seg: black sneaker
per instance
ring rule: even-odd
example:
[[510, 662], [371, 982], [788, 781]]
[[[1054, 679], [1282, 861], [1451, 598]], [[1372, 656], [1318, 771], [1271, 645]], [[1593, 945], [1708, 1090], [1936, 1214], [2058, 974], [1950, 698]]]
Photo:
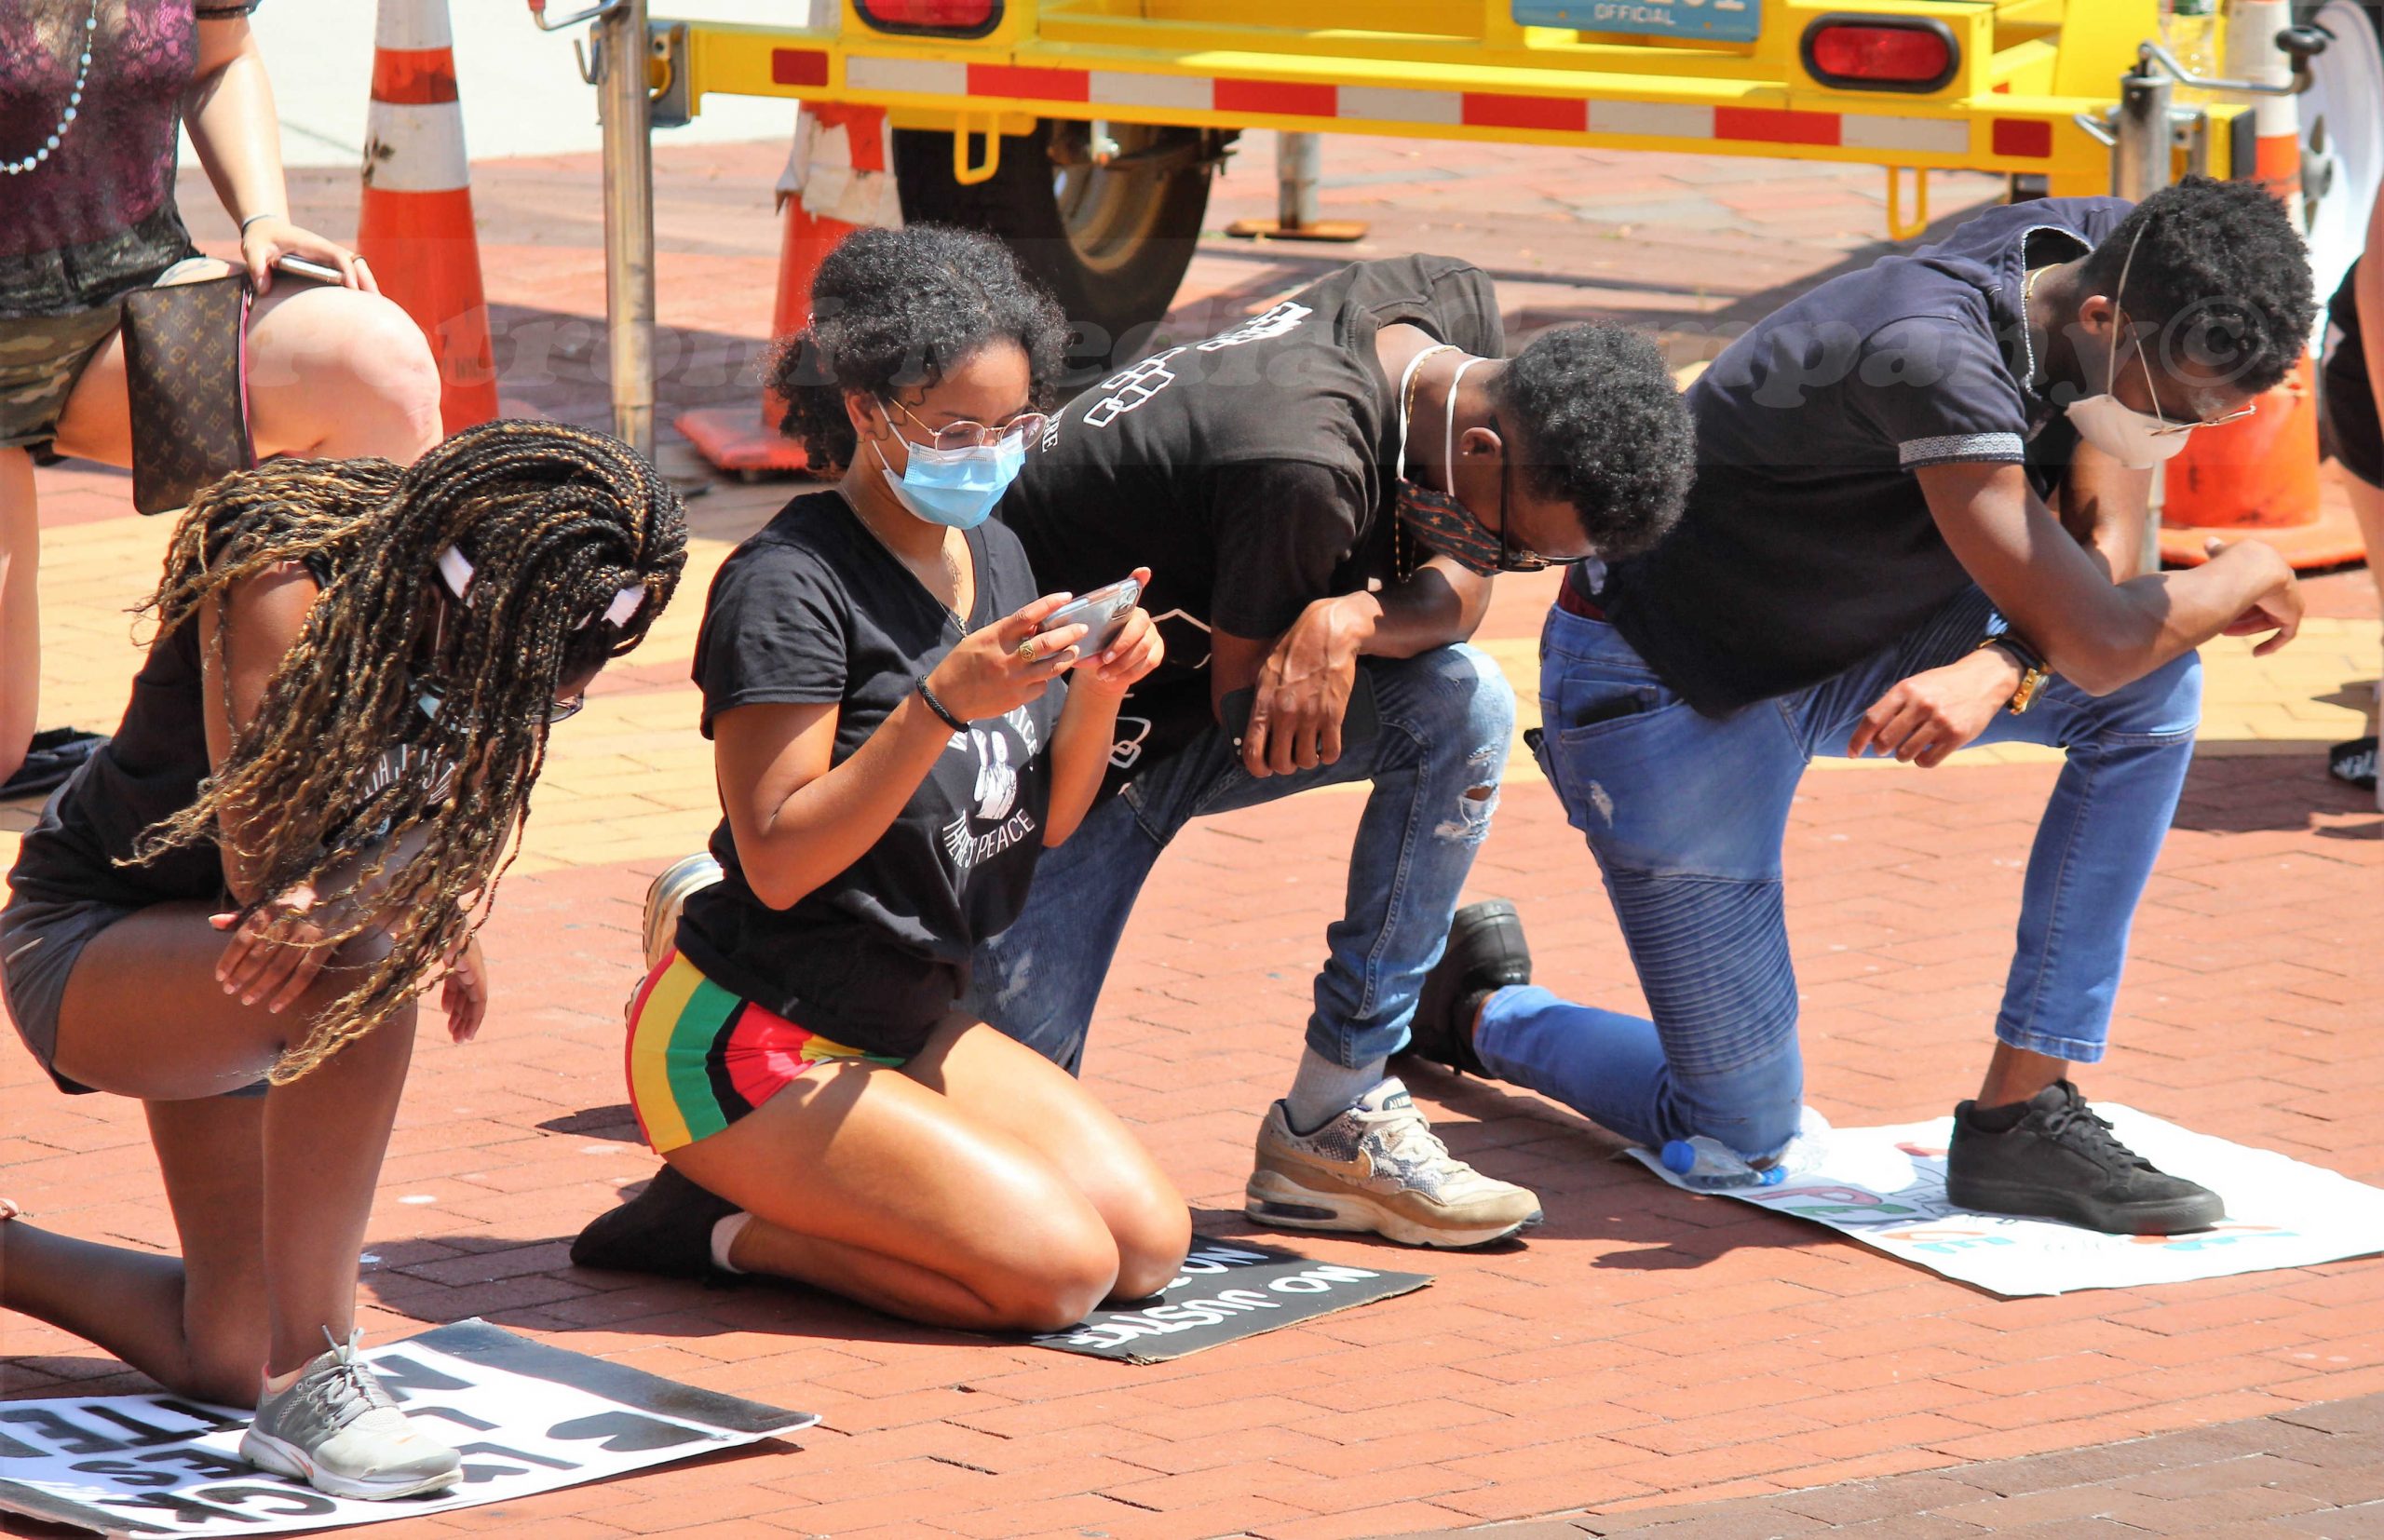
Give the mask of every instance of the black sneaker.
[[[2209, 1228], [2226, 1216], [2221, 1197], [2199, 1184], [2161, 1172], [2120, 1142], [2107, 1123], [2091, 1110], [2081, 1093], [2065, 1079], [2032, 1097], [2015, 1123], [2000, 1130], [1979, 1126], [1980, 1109], [1968, 1100], [1957, 1108], [1947, 1159], [1946, 1196], [1955, 1207], [1974, 1211], [2057, 1220], [2113, 1235], [2166, 1235]], [[2006, 1108], [1984, 1114], [1996, 1122]]]
[[718, 1273], [711, 1257], [711, 1234], [719, 1221], [739, 1211], [737, 1207], [703, 1189], [666, 1163], [639, 1196], [591, 1221], [573, 1241], [569, 1254], [575, 1265], [697, 1280], [709, 1279]]
[[2377, 787], [2378, 736], [2369, 736], [2331, 746], [2329, 752], [2329, 771], [2335, 778], [2357, 789], [2372, 791]]
[[1517, 909], [1508, 900], [1487, 900], [1456, 911], [1442, 958], [1425, 978], [1412, 1022], [1407, 1053], [1460, 1072], [1490, 1078], [1471, 1045], [1471, 1026], [1484, 998], [1497, 989], [1531, 982], [1531, 960]]

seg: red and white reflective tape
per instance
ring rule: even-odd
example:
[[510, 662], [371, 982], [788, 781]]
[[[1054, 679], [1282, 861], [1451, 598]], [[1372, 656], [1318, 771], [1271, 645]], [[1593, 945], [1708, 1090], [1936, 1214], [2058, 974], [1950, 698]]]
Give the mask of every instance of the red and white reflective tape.
[[377, 191], [409, 193], [450, 192], [468, 186], [468, 166], [454, 62], [452, 31], [445, 0], [380, 0], [367, 130], [366, 184]]
[[[1579, 98], [1147, 74], [1118, 71], [855, 56], [846, 59], [846, 85], [856, 91], [1075, 103], [1094, 106], [1415, 124], [1420, 127], [1473, 127], [1570, 133], [1820, 146], [1900, 154], [1969, 155], [1972, 147], [1969, 120], [1763, 108], [1584, 100]], [[2013, 119], [1994, 124], [1994, 154], [2049, 158], [2052, 148], [2050, 128], [2037, 121]], [[774, 52], [772, 76], [779, 85], [827, 85], [830, 56], [823, 51], [782, 48]]]

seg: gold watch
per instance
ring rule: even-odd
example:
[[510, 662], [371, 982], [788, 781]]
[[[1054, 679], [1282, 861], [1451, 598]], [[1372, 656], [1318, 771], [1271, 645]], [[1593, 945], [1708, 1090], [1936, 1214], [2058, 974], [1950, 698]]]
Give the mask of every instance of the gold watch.
[[2008, 631], [1986, 636], [1978, 644], [1978, 649], [2001, 648], [2022, 666], [2023, 674], [2005, 709], [2012, 715], [2024, 714], [2034, 702], [2052, 675], [2044, 661], [2025, 643]]

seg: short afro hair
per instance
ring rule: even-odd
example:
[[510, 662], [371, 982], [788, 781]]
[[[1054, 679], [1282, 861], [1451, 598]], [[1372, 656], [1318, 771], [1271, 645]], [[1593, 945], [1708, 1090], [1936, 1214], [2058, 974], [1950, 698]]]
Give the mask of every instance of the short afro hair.
[[1029, 361], [1032, 407], [1048, 408], [1062, 372], [1068, 327], [1056, 303], [1028, 277], [1007, 247], [980, 231], [915, 223], [900, 229], [866, 228], [850, 234], [824, 258], [812, 282], [810, 323], [803, 332], [778, 342], [768, 367], [770, 387], [789, 403], [781, 429], [803, 443], [814, 472], [838, 474], [850, 464], [858, 442], [842, 398], [850, 389], [878, 397], [935, 385], [952, 369], [994, 342], [1010, 340], [1023, 348]]
[[1488, 387], [1492, 404], [1521, 438], [1510, 452], [1534, 494], [1570, 503], [1600, 558], [1613, 561], [1651, 548], [1678, 520], [1695, 474], [1695, 437], [1689, 412], [1654, 343], [1638, 333], [1606, 322], [1553, 329], [1538, 335], [1495, 375]]
[[[2310, 345], [2318, 305], [2307, 248], [2278, 199], [2258, 183], [2194, 176], [2146, 197], [2086, 258], [2083, 274], [2091, 291], [2115, 298], [2130, 321], [2153, 331], [2148, 346], [2169, 367], [2186, 362], [2226, 376], [2241, 389], [2262, 392], [2280, 383]], [[2124, 268], [2126, 292], [2117, 293]]]

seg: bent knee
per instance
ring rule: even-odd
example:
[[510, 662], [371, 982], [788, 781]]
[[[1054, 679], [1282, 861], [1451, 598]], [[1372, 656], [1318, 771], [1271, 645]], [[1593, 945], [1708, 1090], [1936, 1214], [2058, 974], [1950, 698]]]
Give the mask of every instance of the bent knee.
[[[320, 434], [324, 453], [378, 454], [408, 462], [437, 442], [440, 435], [440, 375], [429, 342], [405, 310], [385, 297], [348, 290], [326, 290], [315, 296], [306, 327], [285, 342], [292, 384], [304, 379], [307, 386], [303, 411], [321, 412]], [[258, 359], [259, 371], [268, 380], [276, 360], [268, 355]]]
[[1172, 1201], [1149, 1203], [1126, 1221], [1112, 1223], [1112, 1236], [1118, 1260], [1113, 1291], [1118, 1299], [1141, 1299], [1162, 1291], [1179, 1273], [1189, 1251], [1192, 1236], [1188, 1208], [1170, 1195]]
[[1502, 752], [1513, 731], [1517, 709], [1515, 691], [1496, 659], [1483, 650], [1470, 643], [1456, 643], [1436, 651], [1435, 665], [1445, 686], [1462, 705], [1468, 741], [1475, 746], [1495, 742]]
[[2189, 651], [2099, 700], [2097, 737], [2131, 741], [2152, 739], [2189, 740], [2199, 728], [2202, 707], [2203, 673], [2199, 653]]
[[1031, 1331], [1056, 1331], [1079, 1324], [1113, 1292], [1118, 1281], [1119, 1252], [1107, 1235], [1096, 1227], [1062, 1244], [1038, 1246], [1032, 1256], [981, 1289], [996, 1328]]

